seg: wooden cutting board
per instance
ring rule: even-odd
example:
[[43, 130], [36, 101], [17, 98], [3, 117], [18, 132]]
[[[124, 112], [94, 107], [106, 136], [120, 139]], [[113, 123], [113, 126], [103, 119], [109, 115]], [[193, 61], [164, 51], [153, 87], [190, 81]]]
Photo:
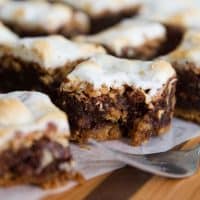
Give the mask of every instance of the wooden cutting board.
[[[136, 200], [194, 200], [200, 200], [200, 171], [195, 175], [189, 178], [178, 180], [164, 178], [152, 175], [141, 171], [131, 167], [125, 167], [112, 173], [107, 174], [97, 177], [85, 182], [81, 185], [76, 187], [71, 190], [64, 193], [46, 197], [44, 200], [79, 200], [83, 199], [90, 200], [123, 200], [127, 199]], [[184, 145], [184, 149], [185, 148], [191, 147], [200, 142], [200, 138], [188, 142]]]

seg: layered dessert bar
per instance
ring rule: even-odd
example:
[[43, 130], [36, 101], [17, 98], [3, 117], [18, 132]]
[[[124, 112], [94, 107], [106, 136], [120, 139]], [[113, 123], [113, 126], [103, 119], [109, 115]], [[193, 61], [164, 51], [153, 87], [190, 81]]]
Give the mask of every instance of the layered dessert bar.
[[191, 28], [195, 26], [198, 26], [199, 16], [200, 18], [199, 12], [199, 8], [200, 8], [195, 2], [194, 4], [194, 0], [189, 1], [181, 0], [174, 0], [166, 1], [155, 0], [151, 1], [145, 1], [145, 3], [141, 9], [140, 12], [139, 16], [145, 19], [149, 20], [153, 20], [161, 23], [166, 26], [167, 32], [167, 37], [168, 39], [163, 47], [164, 47], [162, 51], [161, 50], [161, 54], [166, 54], [175, 49], [180, 43], [182, 39], [184, 33], [186, 29]]
[[152, 1], [146, 1], [146, 3], [145, 3], [140, 11], [139, 15], [147, 19], [149, 19], [161, 22], [165, 24], [167, 24], [177, 26], [186, 26], [193, 22], [192, 21], [188, 21], [181, 17], [180, 15], [191, 17], [196, 12], [192, 13], [191, 11], [194, 10], [199, 7], [193, 0], [189, 1], [181, 0], [165, 1], [156, 0]]
[[[7, 46], [3, 45], [3, 48], [0, 48], [0, 61], [1, 65], [0, 72], [0, 89], [2, 92], [6, 92], [14, 90], [36, 90], [45, 92], [49, 94], [54, 93], [54, 90], [59, 84], [66, 75], [66, 74], [70, 72], [76, 64], [89, 57], [95, 54], [101, 53], [105, 53], [105, 50], [101, 47], [96, 45], [90, 44], [81, 44], [73, 42], [61, 36], [47, 36], [43, 37], [37, 37], [31, 38], [17, 39], [16, 42], [9, 42]], [[0, 32], [1, 35], [1, 29]]]
[[178, 48], [164, 58], [171, 62], [177, 73], [178, 79], [176, 97], [177, 95], [176, 115], [180, 117], [200, 123], [200, 66], [200, 31], [196, 30], [191, 30], [186, 33], [182, 42]]
[[60, 107], [68, 113], [71, 130], [71, 139], [80, 142], [84, 142], [89, 138], [94, 138], [98, 140], [103, 140], [116, 139], [122, 136], [130, 136], [132, 145], [139, 145], [149, 140], [151, 136], [157, 136], [166, 132], [169, 128], [174, 109], [175, 99], [175, 95], [176, 75], [174, 70], [168, 62], [162, 61], [141, 61], [135, 60], [133, 61], [102, 54], [103, 55], [97, 55], [79, 64], [72, 72], [67, 75], [60, 88]]
[[129, 19], [125, 20], [118, 24], [112, 27], [94, 35], [86, 36], [78, 36], [75, 40], [94, 43], [103, 45], [109, 53], [118, 57], [129, 58], [146, 59], [150, 59], [156, 56], [161, 48], [162, 45], [166, 39], [167, 34], [164, 26], [159, 23], [141, 19]]
[[70, 133], [66, 115], [56, 107], [55, 107], [47, 96], [41, 93], [35, 92], [27, 92], [23, 91], [21, 92], [13, 92], [4, 94], [0, 94], [0, 172], [0, 186], [6, 186], [20, 184], [34, 184], [46, 188], [55, 187], [65, 183], [69, 180], [74, 179], [78, 176], [74, 169], [74, 164], [70, 150], [68, 140]]
[[65, 36], [73, 36], [77, 34], [84, 33], [88, 32], [90, 26], [88, 17], [84, 13], [77, 11], [75, 11], [71, 8], [66, 5], [56, 4], [58, 3], [52, 4], [42, 1], [13, 1], [11, 0], [4, 3], [0, 4], [0, 20], [21, 36], [41, 36], [53, 34], [62, 34]]
[[94, 33], [106, 28], [110, 26], [115, 24], [125, 17], [129, 17], [135, 15], [138, 11], [141, 5], [141, 1], [139, 0], [94, 0], [82, 0], [78, 1], [72, 0], [60, 0], [60, 1], [68, 4], [75, 8], [75, 9], [80, 10], [86, 13], [90, 17], [91, 25], [91, 32]]

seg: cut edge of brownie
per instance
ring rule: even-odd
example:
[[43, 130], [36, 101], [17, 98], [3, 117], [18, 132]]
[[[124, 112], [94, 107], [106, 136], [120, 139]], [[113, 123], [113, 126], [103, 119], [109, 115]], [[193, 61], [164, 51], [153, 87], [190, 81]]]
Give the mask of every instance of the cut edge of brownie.
[[71, 180], [81, 181], [82, 177], [79, 173], [75, 170], [72, 157], [69, 146], [66, 142], [67, 138], [59, 134], [53, 126], [48, 126], [44, 132], [30, 132], [24, 139], [17, 135], [14, 139], [9, 142], [7, 146], [1, 149], [0, 158], [0, 186], [8, 186], [20, 184], [31, 184], [39, 186], [47, 189], [50, 188], [54, 188], [62, 185]]
[[15, 90], [35, 90], [43, 92], [49, 94], [52, 99], [55, 100], [54, 95], [56, 95], [57, 87], [58, 89], [59, 85], [66, 75], [78, 64], [85, 59], [81, 59], [74, 62], [69, 62], [62, 67], [53, 68], [47, 68], [49, 69], [44, 68], [38, 64], [37, 63], [29, 62], [24, 61], [18, 58], [14, 57], [10, 55], [6, 55], [1, 57], [0, 58], [1, 65], [0, 74], [0, 80], [1, 84], [0, 89], [1, 92], [9, 92]]
[[[76, 94], [76, 91], [67, 91], [61, 87], [60, 96], [60, 106], [64, 111], [68, 113], [72, 133], [70, 138], [79, 142], [86, 141], [90, 136], [98, 140], [107, 140], [120, 138], [122, 135], [131, 137], [131, 145], [139, 145], [148, 140], [152, 136], [160, 135], [165, 132], [169, 128], [174, 109], [175, 101], [175, 91], [176, 77], [170, 79], [163, 90], [156, 99], [152, 100], [151, 105], [145, 103], [145, 95], [140, 91], [128, 86], [124, 86], [124, 91], [111, 90], [100, 96], [95, 97], [91, 88], [91, 85], [85, 90]], [[87, 92], [87, 91], [92, 94], [92, 98]]]
[[142, 140], [144, 144], [146, 142], [150, 139], [151, 136], [157, 136], [161, 135], [165, 133], [170, 129], [171, 125], [171, 121], [173, 117], [174, 113], [174, 110], [176, 102], [175, 93], [176, 89], [176, 85], [177, 79], [174, 77], [169, 80], [162, 92], [156, 99], [152, 101], [152, 104], [154, 108], [155, 109], [151, 110], [145, 114], [143, 118], [136, 123], [136, 132], [134, 127], [133, 129], [132, 140], [132, 144], [135, 145], [140, 145]]
[[177, 73], [178, 80], [176, 93], [177, 101], [175, 112], [176, 117], [181, 117], [187, 120], [188, 120], [200, 123], [200, 107], [199, 103], [200, 97], [200, 71], [196, 65], [195, 63], [189, 62], [182, 63], [180, 64], [176, 62], [172, 63], [172, 64], [175, 69]]

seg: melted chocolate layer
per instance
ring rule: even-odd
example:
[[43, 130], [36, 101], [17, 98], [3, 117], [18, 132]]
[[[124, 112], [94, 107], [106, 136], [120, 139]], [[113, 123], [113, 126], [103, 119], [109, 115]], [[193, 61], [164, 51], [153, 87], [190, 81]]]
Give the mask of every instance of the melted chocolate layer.
[[[59, 169], [60, 164], [65, 163], [71, 161], [72, 157], [71, 156], [69, 147], [64, 147], [61, 145], [57, 143], [46, 138], [42, 138], [41, 140], [35, 141], [31, 147], [24, 147], [15, 152], [11, 149], [6, 150], [1, 153], [0, 156], [0, 178], [6, 176], [4, 175], [9, 174], [13, 177], [27, 177], [27, 179], [33, 177], [34, 179], [38, 179], [38, 182], [43, 179], [47, 179], [55, 174], [59, 171], [60, 171], [60, 167]], [[45, 166], [43, 166], [43, 157], [45, 150], [52, 157], [52, 161], [48, 164]]]
[[182, 69], [179, 69], [179, 67], [177, 67], [177, 64], [174, 64], [175, 69], [176, 68], [178, 79], [177, 90], [176, 94], [177, 98], [177, 107], [182, 108], [185, 110], [200, 110], [200, 74], [196, 73], [191, 69], [195, 67], [193, 63], [187, 63], [188, 69], [184, 69], [184, 65]]

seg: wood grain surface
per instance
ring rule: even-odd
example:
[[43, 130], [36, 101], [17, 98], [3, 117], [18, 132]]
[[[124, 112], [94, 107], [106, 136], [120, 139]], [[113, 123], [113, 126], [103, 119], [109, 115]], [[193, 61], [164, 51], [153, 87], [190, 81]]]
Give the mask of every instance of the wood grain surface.
[[[64, 193], [46, 197], [44, 200], [79, 200], [83, 199], [90, 200], [123, 200], [127, 199], [136, 200], [180, 200], [200, 200], [200, 171], [195, 175], [189, 178], [176, 180], [172, 179], [163, 178], [158, 176], [154, 176], [131, 167], [125, 167], [112, 173], [107, 174], [97, 177], [85, 182], [81, 185], [76, 187], [71, 190]], [[184, 148], [188, 148], [193, 146], [200, 142], [200, 138], [192, 140], [184, 145]]]

